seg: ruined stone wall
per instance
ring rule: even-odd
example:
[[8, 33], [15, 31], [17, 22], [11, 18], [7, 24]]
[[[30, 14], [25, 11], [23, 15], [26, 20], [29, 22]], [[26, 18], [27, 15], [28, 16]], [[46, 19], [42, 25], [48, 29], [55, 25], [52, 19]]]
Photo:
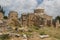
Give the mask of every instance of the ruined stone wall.
[[32, 13], [28, 15], [28, 26], [33, 26], [34, 24], [34, 19], [35, 21], [34, 17], [35, 17], [34, 13]]
[[8, 18], [11, 19], [18, 19], [18, 13], [14, 11], [11, 11], [9, 14]]
[[[34, 11], [36, 16], [40, 16], [39, 20], [40, 19], [43, 18], [43, 22], [41, 20], [40, 23], [42, 22], [43, 24], [44, 21], [44, 24], [42, 25], [47, 26], [49, 25], [52, 26], [52, 16], [47, 16], [49, 15], [45, 14], [44, 9], [37, 9], [35, 10]], [[36, 21], [36, 23], [37, 23], [37, 22]], [[38, 21], [38, 23], [39, 23], [39, 22]]]
[[34, 13], [44, 13], [44, 9], [36, 9], [35, 8]]
[[45, 25], [52, 26], [52, 16], [47, 16], [49, 15], [44, 14], [44, 18], [47, 20], [44, 22], [48, 23]]
[[27, 15], [26, 14], [22, 14], [21, 18], [22, 24], [23, 27], [27, 26], [27, 20], [28, 22], [27, 18]]
[[[20, 20], [22, 26], [32, 26], [36, 24], [37, 25], [42, 25], [47, 26], [48, 24], [52, 25], [52, 16], [49, 16], [45, 14], [44, 9], [36, 9], [35, 8], [34, 13], [26, 14], [22, 14], [21, 18], [21, 22]], [[11, 11], [8, 16], [8, 17], [7, 21], [8, 19], [7, 24], [13, 23], [14, 24], [13, 20], [14, 22], [14, 20], [17, 21], [18, 19], [18, 13], [14, 11]], [[2, 18], [4, 17], [2, 13], [0, 11], [0, 19], [4, 19]]]
[[33, 19], [34, 21], [34, 14], [22, 14], [22, 18], [21, 16], [22, 21], [22, 25], [25, 26], [33, 26], [34, 24]]
[[4, 13], [0, 12], [0, 20], [3, 20], [4, 15], [2, 14]]
[[[44, 9], [36, 9], [36, 10], [34, 10], [34, 13], [27, 14], [23, 15], [22, 19], [24, 19], [22, 20], [23, 25], [25, 25], [26, 26], [27, 25], [27, 26], [37, 25], [38, 26], [38, 25], [44, 25], [44, 26], [47, 26], [50, 25], [51, 26], [52, 25], [52, 16], [49, 16], [45, 14]], [[24, 20], [24, 21], [23, 21]]]
[[7, 25], [12, 25], [10, 24], [15, 25], [16, 24], [15, 21], [18, 21], [18, 13], [14, 11], [11, 11], [8, 16], [7, 23]]

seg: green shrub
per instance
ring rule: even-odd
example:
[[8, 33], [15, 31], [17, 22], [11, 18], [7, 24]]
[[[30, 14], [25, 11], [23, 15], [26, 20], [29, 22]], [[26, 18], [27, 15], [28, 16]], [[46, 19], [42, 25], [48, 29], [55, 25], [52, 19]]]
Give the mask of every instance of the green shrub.
[[40, 35], [46, 35], [46, 33], [44, 32], [40, 32]]
[[9, 35], [8, 34], [4, 34], [0, 36], [0, 40], [8, 40], [9, 39]]

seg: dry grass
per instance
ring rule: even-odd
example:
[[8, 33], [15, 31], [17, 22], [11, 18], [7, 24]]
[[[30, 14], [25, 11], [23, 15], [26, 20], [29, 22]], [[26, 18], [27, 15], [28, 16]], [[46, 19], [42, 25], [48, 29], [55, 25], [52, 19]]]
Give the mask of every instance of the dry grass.
[[46, 27], [42, 28], [36, 32], [41, 33], [43, 32], [43, 34], [47, 34], [51, 36], [49, 37], [60, 40], [60, 28], [56, 29], [58, 28], [50, 27]]
[[52, 40], [54, 39], [55, 40], [60, 40], [60, 28], [48, 27], [39, 28], [37, 27], [31, 27], [31, 29], [30, 27], [31, 31], [36, 32], [42, 35], [45, 34], [51, 35], [50, 36], [50, 38], [47, 38]]

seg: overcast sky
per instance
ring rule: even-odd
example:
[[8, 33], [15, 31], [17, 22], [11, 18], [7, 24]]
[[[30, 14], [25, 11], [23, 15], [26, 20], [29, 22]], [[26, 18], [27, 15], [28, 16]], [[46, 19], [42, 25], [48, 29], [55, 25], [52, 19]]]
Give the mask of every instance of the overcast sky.
[[25, 13], [29, 12], [33, 12], [34, 9], [42, 7], [42, 8], [46, 8], [45, 9], [46, 14], [50, 15], [54, 17], [57, 17], [55, 16], [60, 15], [60, 0], [0, 0], [0, 5], [4, 7], [4, 9], [6, 12], [5, 16], [6, 14], [7, 16], [9, 11], [13, 11], [13, 10], [18, 12], [19, 14], [20, 16], [20, 14], [25, 12]]

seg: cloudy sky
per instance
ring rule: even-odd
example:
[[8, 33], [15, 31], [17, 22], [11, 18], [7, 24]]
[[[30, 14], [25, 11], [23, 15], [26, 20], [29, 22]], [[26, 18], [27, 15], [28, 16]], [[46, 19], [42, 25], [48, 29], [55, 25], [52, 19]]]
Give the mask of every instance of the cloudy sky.
[[22, 12], [23, 13], [26, 12], [24, 13], [33, 12], [33, 10], [37, 8], [41, 8], [41, 7], [45, 9], [46, 14], [50, 15], [54, 17], [57, 17], [55, 16], [60, 15], [60, 0], [0, 0], [0, 4], [4, 9], [6, 12], [5, 16], [6, 14], [7, 16], [9, 11], [13, 11], [13, 10], [18, 12], [20, 16]]

